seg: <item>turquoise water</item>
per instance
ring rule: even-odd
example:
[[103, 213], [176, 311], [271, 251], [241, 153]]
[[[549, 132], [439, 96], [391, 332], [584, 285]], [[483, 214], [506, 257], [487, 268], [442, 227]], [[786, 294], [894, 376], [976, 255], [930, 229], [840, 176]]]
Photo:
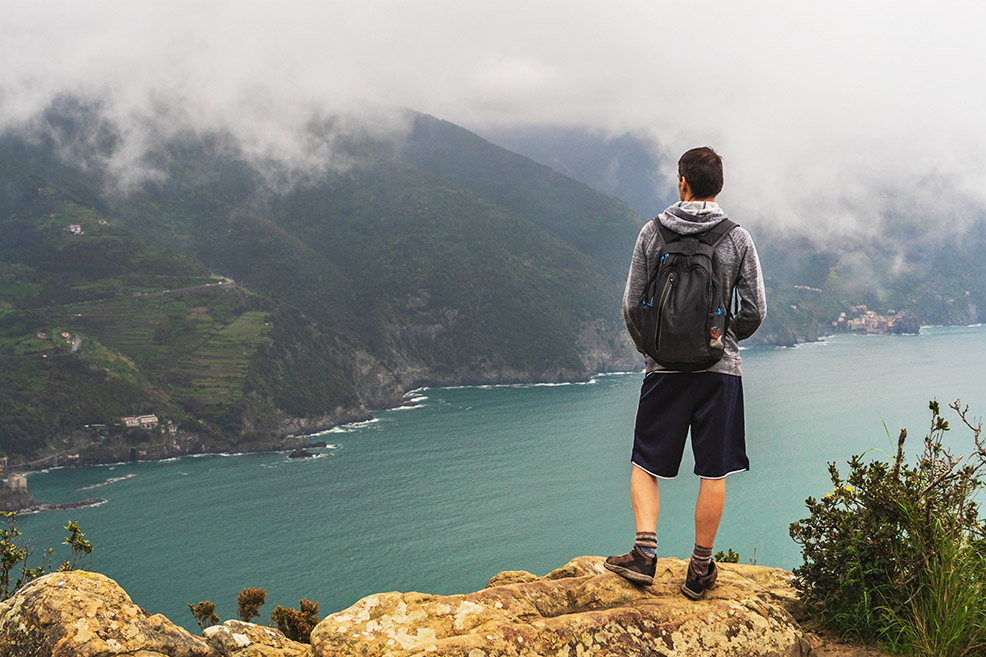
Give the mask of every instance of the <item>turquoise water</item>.
[[[195, 629], [187, 604], [211, 599], [224, 619], [234, 617], [236, 594], [244, 587], [266, 587], [265, 621], [274, 605], [295, 606], [303, 596], [319, 602], [323, 617], [377, 591], [411, 590], [445, 594], [476, 590], [500, 570], [523, 569], [542, 574], [579, 555], [623, 552], [631, 545], [633, 526], [627, 487], [633, 419], [641, 374], [599, 376], [588, 384], [434, 389], [415, 392], [414, 406], [380, 413], [376, 421], [337, 429], [318, 437], [331, 444], [316, 459], [288, 460], [285, 454], [192, 457], [166, 462], [64, 469], [30, 475], [29, 487], [40, 501], [54, 503], [99, 496], [109, 501], [95, 508], [43, 513], [19, 518], [19, 527], [40, 546], [58, 545], [65, 533], [60, 526], [77, 519], [95, 546], [94, 568], [117, 580], [140, 606]], [[924, 329], [919, 336], [841, 336], [791, 349], [754, 348], [743, 351], [748, 447], [753, 471], [728, 477], [726, 510], [716, 547], [736, 549], [745, 562], [756, 552], [758, 563], [792, 568], [801, 562], [798, 547], [788, 538], [788, 524], [803, 516], [804, 498], [829, 490], [826, 461], [844, 463], [852, 453], [890, 449], [900, 427], [908, 427], [916, 450], [928, 424], [927, 401], [934, 396], [944, 403], [960, 397], [979, 415], [986, 414], [986, 327]], [[686, 557], [693, 543], [692, 515], [697, 478], [687, 473], [662, 486], [662, 514], [658, 526], [660, 554]], [[971, 435], [956, 428], [948, 438], [956, 452], [969, 453]], [[136, 476], [84, 492], [80, 488], [129, 474]]]

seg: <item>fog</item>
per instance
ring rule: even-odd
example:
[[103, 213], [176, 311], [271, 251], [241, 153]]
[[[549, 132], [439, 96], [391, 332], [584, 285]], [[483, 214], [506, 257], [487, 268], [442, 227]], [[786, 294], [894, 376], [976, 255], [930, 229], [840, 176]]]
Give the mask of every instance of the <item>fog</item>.
[[733, 212], [796, 228], [868, 227], [893, 208], [916, 208], [958, 220], [986, 209], [986, 41], [982, 37], [986, 4], [970, 1], [764, 2], [597, 2], [403, 0], [267, 3], [244, 1], [88, 2], [3, 3], [0, 8], [0, 129], [28, 124], [61, 95], [96, 100], [125, 137], [109, 159], [123, 184], [155, 173], [138, 167], [141, 153], [175, 131], [226, 129], [239, 138], [251, 156], [299, 171], [347, 166], [334, 155], [331, 138], [314, 145], [299, 136], [312, 118], [342, 112], [353, 118], [335, 129], [401, 133], [400, 115], [385, 108], [408, 107], [479, 130], [485, 126], [544, 124], [585, 127], [615, 136], [627, 131], [648, 136], [671, 177], [678, 154], [693, 145], [713, 145], [726, 159], [727, 186], [719, 201]]

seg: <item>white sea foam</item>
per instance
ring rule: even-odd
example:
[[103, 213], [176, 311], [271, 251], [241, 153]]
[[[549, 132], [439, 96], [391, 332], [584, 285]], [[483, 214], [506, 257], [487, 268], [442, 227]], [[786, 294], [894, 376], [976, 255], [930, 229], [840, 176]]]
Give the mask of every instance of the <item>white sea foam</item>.
[[[338, 426], [321, 433], [329, 434], [349, 433], [372, 425], [381, 421], [379, 418], [373, 418], [369, 420], [351, 423]], [[315, 435], [322, 435], [320, 434], [312, 434]]]

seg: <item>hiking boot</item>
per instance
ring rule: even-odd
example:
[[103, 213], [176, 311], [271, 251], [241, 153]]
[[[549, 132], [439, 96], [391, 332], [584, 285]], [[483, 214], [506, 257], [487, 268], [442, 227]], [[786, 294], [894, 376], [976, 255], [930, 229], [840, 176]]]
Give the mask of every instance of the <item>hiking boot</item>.
[[656, 566], [656, 559], [646, 555], [635, 545], [629, 553], [617, 556], [609, 556], [604, 563], [605, 568], [623, 577], [631, 582], [648, 585], [652, 584]]
[[707, 590], [713, 588], [717, 578], [717, 569], [714, 561], [709, 564], [708, 572], [704, 575], [697, 578], [693, 578], [690, 569], [685, 582], [681, 587], [682, 593], [693, 600], [698, 600], [702, 598]]

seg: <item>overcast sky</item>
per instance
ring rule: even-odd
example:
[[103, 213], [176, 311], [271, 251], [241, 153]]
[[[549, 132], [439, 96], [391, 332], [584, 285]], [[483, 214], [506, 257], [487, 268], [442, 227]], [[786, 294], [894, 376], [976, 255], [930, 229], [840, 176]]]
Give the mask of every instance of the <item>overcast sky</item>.
[[228, 124], [256, 148], [289, 158], [293, 151], [288, 137], [316, 110], [402, 105], [479, 130], [487, 124], [532, 122], [587, 126], [615, 134], [629, 130], [648, 135], [672, 162], [685, 147], [711, 144], [726, 157], [727, 187], [720, 201], [745, 212], [834, 224], [869, 221], [888, 195], [916, 194], [926, 201], [946, 195], [950, 213], [986, 205], [986, 4], [979, 0], [691, 1], [687, 2], [490, 0], [388, 0], [276, 2], [251, 1], [19, 2], [0, 0], [0, 128], [30, 119], [57, 94], [67, 92], [109, 98], [108, 106], [134, 137], [130, 149], [140, 150], [142, 128], [155, 121], [212, 126]]

